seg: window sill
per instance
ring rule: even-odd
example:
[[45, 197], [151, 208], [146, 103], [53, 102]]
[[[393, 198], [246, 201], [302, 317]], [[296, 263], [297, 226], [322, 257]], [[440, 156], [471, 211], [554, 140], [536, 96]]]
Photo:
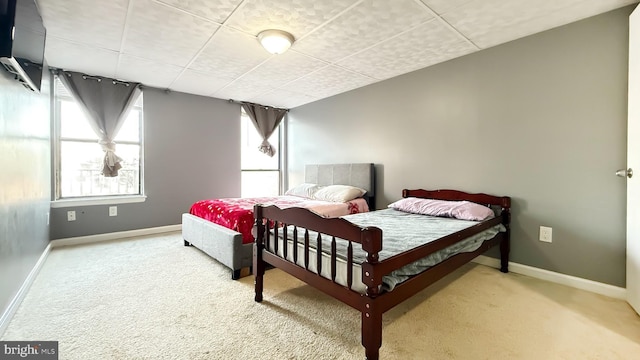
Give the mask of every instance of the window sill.
[[86, 198], [64, 199], [59, 200], [51, 201], [51, 208], [61, 208], [82, 206], [105, 205], [112, 205], [130, 203], [137, 203], [146, 201], [146, 195], [134, 195], [130, 196], [118, 196], [104, 197]]

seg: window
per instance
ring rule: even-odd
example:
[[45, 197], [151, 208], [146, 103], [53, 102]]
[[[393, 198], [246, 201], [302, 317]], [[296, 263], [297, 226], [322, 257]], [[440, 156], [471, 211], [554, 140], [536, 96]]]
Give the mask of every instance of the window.
[[143, 150], [142, 141], [142, 94], [137, 100], [115, 139], [116, 147], [116, 154], [123, 159], [117, 177], [105, 177], [101, 175], [104, 153], [98, 143], [98, 138], [95, 134], [80, 107], [68, 93], [56, 76], [54, 93], [55, 99], [54, 111], [55, 123], [56, 157], [55, 162], [56, 185], [55, 192], [57, 200], [80, 198], [105, 197], [143, 194], [142, 169], [142, 154]]
[[275, 156], [271, 157], [257, 150], [262, 142], [262, 139], [248, 115], [242, 109], [241, 118], [241, 167], [242, 171], [241, 178], [241, 197], [276, 196], [280, 194], [280, 184], [281, 182], [280, 169], [281, 148], [280, 139], [281, 125], [272, 135], [269, 140], [276, 151]]

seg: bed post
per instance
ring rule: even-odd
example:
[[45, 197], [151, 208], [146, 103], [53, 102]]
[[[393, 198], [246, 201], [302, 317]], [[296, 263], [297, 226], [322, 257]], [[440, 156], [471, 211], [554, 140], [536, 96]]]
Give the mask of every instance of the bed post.
[[367, 298], [365, 306], [369, 307], [361, 313], [361, 328], [362, 344], [365, 348], [366, 360], [379, 360], [379, 349], [382, 343], [382, 312], [376, 308], [376, 302]]
[[[502, 214], [503, 220], [502, 222], [506, 229], [504, 237], [500, 244], [500, 258], [501, 264], [500, 271], [504, 273], [508, 273], [508, 269], [510, 246], [510, 223], [511, 217], [510, 212], [510, 208], [503, 208]], [[510, 201], [508, 205], [510, 206]]]
[[382, 310], [378, 307], [376, 299], [379, 294], [379, 290], [382, 283], [382, 275], [376, 272], [375, 265], [378, 264], [378, 254], [382, 249], [382, 232], [379, 228], [371, 227], [363, 230], [363, 237], [362, 246], [363, 250], [367, 252], [367, 261], [361, 264], [363, 282], [367, 287], [361, 310], [361, 330], [362, 344], [365, 348], [366, 360], [378, 360], [379, 356], [379, 349], [382, 344]]
[[257, 229], [257, 233], [255, 238], [253, 250], [253, 267], [255, 279], [254, 281], [255, 287], [255, 296], [254, 300], [257, 302], [262, 302], [263, 298], [263, 277], [265, 270], [265, 265], [262, 256], [262, 251], [264, 248], [264, 233], [265, 227], [262, 220], [262, 206], [258, 204], [254, 206], [254, 211], [255, 225]]

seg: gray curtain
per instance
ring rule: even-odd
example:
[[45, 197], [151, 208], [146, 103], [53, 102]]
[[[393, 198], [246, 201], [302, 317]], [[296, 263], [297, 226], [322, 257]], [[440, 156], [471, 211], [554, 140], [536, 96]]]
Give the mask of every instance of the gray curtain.
[[242, 107], [251, 119], [256, 129], [263, 139], [263, 141], [259, 147], [259, 151], [263, 152], [271, 157], [275, 156], [275, 150], [272, 145], [268, 142], [268, 139], [277, 128], [288, 110], [264, 106], [263, 105], [248, 103], [242, 103]]
[[122, 167], [120, 163], [122, 159], [115, 154], [115, 145], [113, 141], [125, 120], [130, 109], [139, 95], [140, 91], [140, 84], [124, 82], [112, 79], [85, 75], [76, 72], [58, 71], [59, 79], [77, 102], [86, 115], [92, 128], [99, 139], [99, 143], [105, 153], [102, 175], [106, 177], [118, 177], [118, 170]]

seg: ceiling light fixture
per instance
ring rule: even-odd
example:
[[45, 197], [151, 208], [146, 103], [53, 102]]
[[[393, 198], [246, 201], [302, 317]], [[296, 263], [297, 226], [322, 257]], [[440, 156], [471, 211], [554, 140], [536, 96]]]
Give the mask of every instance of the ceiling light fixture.
[[259, 33], [257, 37], [259, 41], [265, 49], [269, 52], [273, 54], [281, 54], [285, 52], [291, 46], [294, 41], [294, 37], [290, 33], [280, 30], [271, 29], [269, 30], [265, 30]]

